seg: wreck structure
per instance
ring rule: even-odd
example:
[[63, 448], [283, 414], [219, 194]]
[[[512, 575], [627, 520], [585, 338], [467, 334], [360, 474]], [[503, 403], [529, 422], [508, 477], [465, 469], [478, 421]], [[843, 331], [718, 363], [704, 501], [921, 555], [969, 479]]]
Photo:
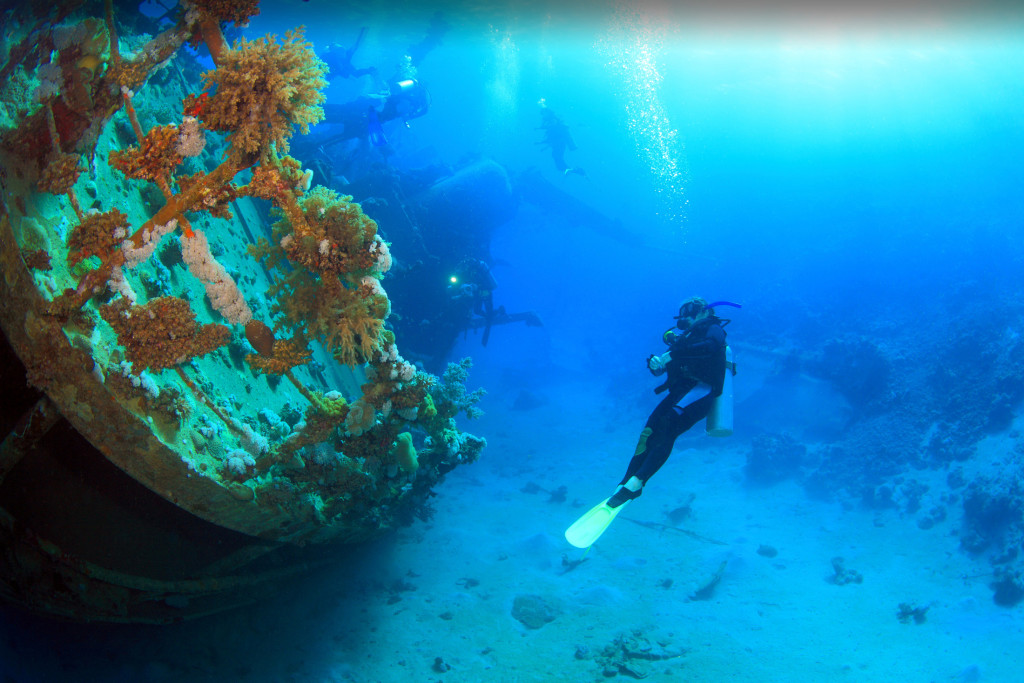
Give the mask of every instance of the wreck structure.
[[[259, 9], [253, 0], [191, 0], [152, 35], [130, 35], [111, 0], [104, 4], [57, 3], [42, 16], [14, 15], [2, 54], [0, 104], [0, 320], [5, 338], [2, 377], [7, 388], [0, 447], [0, 595], [10, 601], [66, 618], [160, 623], [198, 616], [256, 599], [273, 583], [343, 556], [356, 544], [427, 513], [431, 487], [454, 466], [475, 460], [486, 443], [455, 425], [460, 412], [473, 418], [481, 392], [466, 392], [467, 359], [435, 378], [403, 359], [389, 319], [386, 275], [392, 260], [389, 243], [352, 198], [313, 184], [301, 161], [288, 155], [290, 138], [321, 119], [326, 69], [299, 31], [226, 45], [222, 25], [243, 23]], [[179, 50], [206, 45], [215, 65], [197, 80], [178, 61]]]

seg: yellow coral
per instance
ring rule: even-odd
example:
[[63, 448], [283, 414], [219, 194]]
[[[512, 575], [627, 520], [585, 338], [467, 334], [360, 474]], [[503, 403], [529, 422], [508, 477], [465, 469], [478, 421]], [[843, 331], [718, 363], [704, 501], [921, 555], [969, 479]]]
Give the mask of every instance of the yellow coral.
[[235, 48], [224, 51], [217, 69], [204, 73], [204, 83], [214, 91], [202, 108], [201, 117], [206, 128], [228, 133], [234, 158], [241, 160], [250, 155], [264, 156], [273, 142], [280, 151], [288, 151], [287, 141], [296, 125], [305, 134], [309, 125], [320, 121], [324, 115], [321, 105], [326, 99], [320, 90], [326, 86], [326, 65], [315, 56], [310, 43], [304, 41], [302, 30], [287, 32], [284, 43], [278, 43], [275, 36], [269, 35], [255, 41], [241, 39]]
[[403, 472], [410, 474], [416, 471], [419, 467], [416, 448], [414, 447], [411, 433], [407, 432], [403, 432], [397, 435], [395, 446], [395, 453], [399, 466]]

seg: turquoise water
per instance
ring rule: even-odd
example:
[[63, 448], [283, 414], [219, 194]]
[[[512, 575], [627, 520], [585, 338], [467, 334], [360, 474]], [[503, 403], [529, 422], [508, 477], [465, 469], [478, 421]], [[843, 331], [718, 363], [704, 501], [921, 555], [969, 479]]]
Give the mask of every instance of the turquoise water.
[[[438, 488], [438, 517], [357, 551], [351, 563], [312, 578], [253, 610], [162, 630], [56, 626], [10, 613], [4, 617], [3, 669], [9, 680], [590, 681], [642, 671], [653, 680], [1013, 680], [1015, 648], [1024, 626], [1019, 599], [996, 604], [998, 582], [1021, 586], [1024, 503], [1020, 410], [1024, 397], [1024, 26], [1010, 10], [815, 14], [795, 8], [783, 17], [743, 20], [654, 6], [576, 8], [537, 3], [517, 9], [471, 4], [441, 8], [447, 32], [416, 64], [416, 78], [430, 93], [430, 110], [421, 117], [384, 123], [387, 148], [354, 142], [327, 153], [356, 189], [364, 165], [381, 164], [405, 178], [432, 164], [456, 170], [488, 158], [508, 172], [515, 215], [479, 235], [468, 212], [457, 231], [482, 244], [496, 282], [494, 305], [538, 314], [544, 326], [496, 325], [484, 347], [479, 329], [457, 336], [446, 358], [473, 357], [473, 385], [486, 387], [485, 415], [470, 428], [490, 441], [480, 463], [458, 469]], [[630, 510], [637, 519], [690, 530], [704, 539], [619, 521], [580, 566], [564, 571], [579, 556], [561, 537], [571, 520], [614, 490], [646, 417], [658, 399], [644, 365], [682, 301], [695, 294], [742, 304], [743, 309], [721, 309], [738, 363], [735, 436], [711, 441], [699, 425], [677, 443], [676, 453]], [[330, 80], [327, 103], [342, 104], [385, 87], [405, 54], [428, 34], [433, 10], [360, 3], [331, 7], [314, 1], [271, 4], [240, 34], [251, 38], [303, 24], [318, 53], [334, 43], [350, 47], [367, 28], [352, 64], [377, 69], [380, 76]], [[562, 173], [541, 141], [542, 102], [569, 127], [576, 145], [565, 161], [586, 173]], [[537, 594], [553, 606], [551, 621], [534, 630], [514, 618], [514, 599]], [[646, 640], [655, 660], [601, 654], [628, 635]], [[865, 575], [863, 585], [837, 585], [830, 561], [836, 555]], [[688, 599], [725, 562], [721, 588], [710, 602]], [[928, 609], [924, 624], [898, 622], [897, 605], [906, 601]], [[440, 257], [463, 254], [466, 244], [441, 240], [429, 246]], [[379, 217], [397, 264], [412, 260]], [[405, 309], [385, 278], [397, 315], [429, 317], [437, 312]], [[531, 177], [555, 194], [544, 202], [525, 188]], [[59, 643], [57, 663], [37, 661], [49, 642]], [[372, 217], [371, 194], [349, 190]], [[417, 343], [398, 336], [403, 352]]]

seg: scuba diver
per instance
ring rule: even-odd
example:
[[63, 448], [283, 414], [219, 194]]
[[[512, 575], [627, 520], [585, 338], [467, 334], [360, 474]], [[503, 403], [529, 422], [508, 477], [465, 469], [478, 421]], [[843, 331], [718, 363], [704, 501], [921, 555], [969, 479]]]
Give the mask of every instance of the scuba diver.
[[343, 78], [357, 78], [368, 75], [376, 77], [377, 71], [376, 67], [360, 68], [355, 68], [352, 63], [352, 58], [359, 47], [366, 33], [366, 27], [362, 27], [354, 45], [346, 49], [335, 43], [329, 46], [320, 57], [329, 67], [331, 76], [339, 76]]
[[354, 100], [341, 104], [323, 104], [326, 125], [333, 127], [340, 125], [341, 129], [314, 143], [321, 148], [352, 139], [365, 139], [378, 148], [388, 144], [383, 128], [384, 123], [394, 120], [400, 120], [407, 125], [410, 120], [423, 116], [429, 111], [430, 99], [429, 94], [419, 81], [411, 78], [391, 83], [384, 92], [360, 96]]
[[[648, 356], [647, 367], [655, 377], [668, 373], [666, 381], [655, 389], [656, 393], [668, 392], [649, 417], [640, 435], [634, 454], [618, 487], [613, 495], [586, 513], [566, 531], [566, 539], [579, 548], [589, 547], [597, 539], [626, 504], [641, 495], [644, 485], [666, 462], [677, 438], [701, 420], [707, 418], [707, 432], [713, 435], [731, 435], [731, 403], [717, 415], [710, 415], [718, 400], [725, 393], [727, 401], [731, 401], [731, 373], [736, 373], [726, 343], [725, 326], [730, 322], [715, 315], [715, 306], [725, 305], [740, 308], [738, 304], [722, 301], [709, 304], [704, 298], [693, 297], [680, 306], [675, 325], [663, 334], [663, 340], [669, 348], [664, 354]], [[716, 424], [722, 417], [727, 424]], [[728, 381], [729, 391], [723, 392]]]
[[466, 258], [459, 263], [450, 279], [451, 300], [469, 302], [470, 313], [492, 319], [494, 314], [493, 297], [493, 290], [497, 287], [497, 283], [492, 274], [489, 267], [483, 260], [475, 258]]
[[542, 123], [541, 127], [536, 130], [544, 130], [544, 138], [536, 144], [550, 148], [556, 168], [565, 175], [573, 173], [586, 177], [586, 173], [582, 168], [569, 166], [565, 159], [566, 150], [575, 151], [577, 147], [567, 125], [546, 105], [546, 100], [542, 98], [538, 103], [541, 109]]
[[454, 305], [453, 310], [461, 322], [460, 326], [463, 331], [483, 327], [482, 345], [487, 346], [492, 325], [523, 321], [529, 326], [542, 326], [539, 316], [532, 312], [508, 314], [503, 305], [495, 310], [493, 300], [493, 290], [498, 286], [488, 266], [482, 259], [469, 257], [464, 259], [459, 263], [449, 281], [450, 300]]
[[448, 22], [446, 21], [442, 12], [438, 11], [432, 15], [428, 29], [427, 35], [419, 42], [409, 47], [407, 53], [412, 63], [418, 65], [432, 51], [443, 43], [443, 39], [445, 35], [451, 28]]

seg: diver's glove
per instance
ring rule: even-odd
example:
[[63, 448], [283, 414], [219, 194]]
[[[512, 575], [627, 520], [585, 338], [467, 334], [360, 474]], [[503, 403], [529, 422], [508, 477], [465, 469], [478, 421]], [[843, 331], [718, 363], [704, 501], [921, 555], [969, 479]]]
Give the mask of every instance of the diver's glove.
[[647, 360], [647, 366], [651, 373], [656, 376], [663, 374], [665, 371], [665, 367], [666, 363], [662, 356], [651, 354]]

